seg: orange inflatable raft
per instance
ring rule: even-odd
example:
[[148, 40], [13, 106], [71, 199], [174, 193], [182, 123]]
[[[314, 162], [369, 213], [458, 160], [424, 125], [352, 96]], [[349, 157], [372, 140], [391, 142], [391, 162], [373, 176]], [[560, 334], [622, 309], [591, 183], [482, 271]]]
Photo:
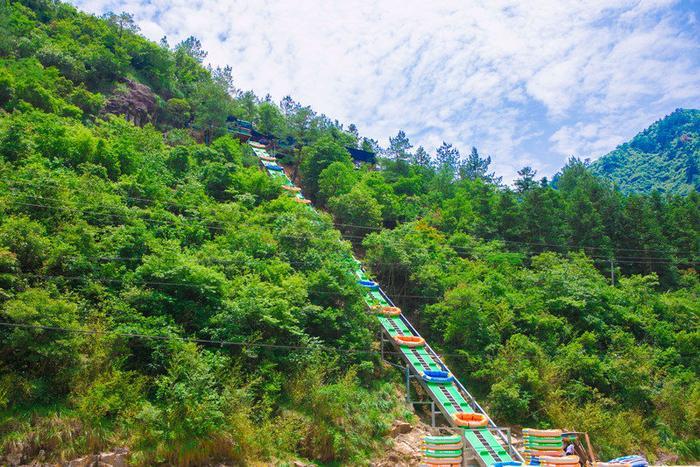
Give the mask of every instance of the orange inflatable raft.
[[401, 313], [401, 309], [397, 307], [387, 306], [379, 306], [379, 308], [373, 311], [384, 316], [399, 316]]
[[305, 205], [311, 204], [311, 200], [303, 198], [294, 198], [295, 201], [302, 204], [307, 204]]
[[532, 450], [525, 453], [529, 454], [527, 455], [540, 457], [543, 456], [560, 456], [562, 455], [562, 451], [545, 450]]
[[579, 467], [579, 457], [575, 455], [571, 456], [557, 457], [548, 456], [540, 457], [539, 459], [541, 466], [571, 467]]
[[423, 449], [440, 451], [438, 450], [459, 450], [464, 448], [463, 443], [458, 443], [454, 444], [424, 444]]
[[457, 426], [473, 428], [483, 427], [488, 424], [488, 420], [485, 415], [476, 413], [472, 413], [458, 412], [453, 415], [453, 420]]
[[260, 160], [261, 159], [265, 161], [271, 162], [275, 162], [278, 160], [274, 157], [266, 156], [260, 156]]
[[400, 345], [410, 347], [419, 347], [424, 345], [425, 341], [422, 337], [409, 335], [407, 336], [402, 335], [398, 335], [394, 337], [395, 342]]
[[545, 437], [558, 437], [562, 436], [562, 430], [556, 429], [545, 430], [525, 428], [522, 433], [526, 436]]
[[294, 192], [298, 192], [302, 190], [298, 187], [290, 185], [282, 185], [282, 188], [289, 191]]
[[456, 457], [454, 458], [426, 458], [422, 459], [421, 463], [423, 464], [441, 466], [457, 466], [455, 467], [461, 466], [462, 462], [462, 457]]

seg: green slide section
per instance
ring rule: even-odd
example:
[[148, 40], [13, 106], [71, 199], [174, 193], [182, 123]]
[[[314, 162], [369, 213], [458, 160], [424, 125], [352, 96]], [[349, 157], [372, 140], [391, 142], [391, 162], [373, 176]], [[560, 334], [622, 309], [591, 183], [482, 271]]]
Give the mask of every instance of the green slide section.
[[[490, 430], [484, 428], [480, 429], [464, 429], [464, 437], [488, 467], [500, 462], [514, 462], [507, 451], [498, 441]], [[440, 383], [424, 382], [424, 386], [431, 397], [437, 404], [444, 416], [451, 422], [454, 414], [458, 412], [473, 413], [474, 411], [455, 383]], [[413, 368], [416, 375], [420, 375], [424, 371], [449, 371], [432, 352], [429, 352], [427, 346], [413, 347], [397, 345], [405, 361]], [[377, 315], [380, 323], [388, 335], [392, 338], [396, 336], [419, 336], [411, 328], [405, 316], [388, 317]], [[364, 291], [363, 299], [368, 306], [393, 306], [380, 290], [373, 290], [363, 287]], [[358, 281], [367, 281], [371, 280], [355, 258], [348, 258], [348, 266], [353, 272]], [[261, 160], [270, 177], [281, 180], [285, 185], [294, 186], [283, 171], [268, 168], [264, 164], [275, 164]], [[252, 148], [258, 157], [269, 157], [266, 151], [262, 149]], [[304, 199], [302, 193], [294, 193], [297, 198]]]

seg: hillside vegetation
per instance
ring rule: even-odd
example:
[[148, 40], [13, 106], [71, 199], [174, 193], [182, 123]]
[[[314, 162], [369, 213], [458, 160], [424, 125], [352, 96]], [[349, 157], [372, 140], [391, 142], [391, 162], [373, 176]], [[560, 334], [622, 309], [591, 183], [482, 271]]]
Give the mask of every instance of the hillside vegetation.
[[620, 146], [613, 151], [594, 162], [591, 166], [593, 173], [613, 182], [625, 193], [649, 193], [656, 191], [663, 193], [686, 194], [700, 191], [700, 110], [678, 109], [669, 115], [658, 121], [634, 137], [631, 141]]
[[311, 146], [300, 168], [306, 185], [318, 173], [316, 200], [333, 212], [338, 226], [365, 254], [364, 260], [405, 311], [413, 312], [431, 343], [443, 352], [451, 368], [480, 398], [500, 423], [506, 425], [570, 427], [590, 433], [603, 459], [625, 452], [673, 452], [685, 460], [698, 459], [700, 388], [698, 359], [700, 294], [697, 272], [700, 223], [700, 196], [623, 195], [588, 171], [584, 163], [572, 158], [558, 178], [556, 190], [546, 179], [536, 180], [533, 169], [524, 168], [513, 190], [502, 187], [488, 169], [490, 160], [474, 151], [462, 159], [456, 149], [444, 143], [434, 160], [424, 159], [422, 147], [410, 153], [410, 144], [400, 132], [385, 153], [382, 172], [354, 170], [341, 156], [342, 148], [324, 139]]
[[[206, 54], [192, 37], [173, 47], [144, 40], [127, 14], [95, 18], [59, 2], [0, 3], [0, 455], [27, 463], [39, 457], [52, 461], [127, 445], [136, 465], [303, 459], [360, 466], [382, 450], [391, 421], [413, 416], [401, 402], [400, 375], [380, 361], [373, 339], [379, 325], [367, 314], [345, 259], [352, 247], [404, 308], [501, 425], [556, 426], [589, 431], [602, 459], [633, 452], [688, 461], [700, 459], [700, 355], [698, 255], [700, 224], [700, 195], [623, 195], [592, 175], [581, 161], [571, 160], [554, 188], [525, 167], [514, 189], [504, 188], [475, 149], [466, 159], [447, 143], [432, 157], [399, 132], [387, 148], [287, 97], [278, 104], [235, 89], [230, 68], [209, 70], [201, 64]], [[298, 142], [282, 159], [303, 184], [305, 193], [330, 213], [318, 215], [295, 203], [259, 169], [249, 149], [225, 133], [228, 115], [254, 121], [259, 130]], [[346, 145], [379, 151], [381, 170], [352, 167]]]

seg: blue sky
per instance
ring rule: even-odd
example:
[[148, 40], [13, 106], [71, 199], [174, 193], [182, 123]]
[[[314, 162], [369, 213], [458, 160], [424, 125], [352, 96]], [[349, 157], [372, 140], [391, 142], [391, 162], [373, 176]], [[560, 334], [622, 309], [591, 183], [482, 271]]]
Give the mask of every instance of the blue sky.
[[216, 66], [232, 65], [237, 87], [279, 99], [287, 95], [347, 124], [355, 122], [361, 133], [385, 143], [402, 128], [415, 146], [424, 145], [430, 152], [444, 141], [454, 144], [465, 155], [472, 145], [493, 158], [493, 168], [508, 181], [526, 164], [551, 177], [571, 155], [595, 159], [678, 107], [700, 108], [700, 0], [681, 2], [669, 0], [533, 0], [437, 1], [389, 0], [375, 1], [273, 0], [72, 0], [80, 9], [97, 14], [126, 11], [132, 13], [145, 36], [156, 41], [166, 35], [171, 45], [190, 35], [198, 37], [209, 54], [207, 61]]

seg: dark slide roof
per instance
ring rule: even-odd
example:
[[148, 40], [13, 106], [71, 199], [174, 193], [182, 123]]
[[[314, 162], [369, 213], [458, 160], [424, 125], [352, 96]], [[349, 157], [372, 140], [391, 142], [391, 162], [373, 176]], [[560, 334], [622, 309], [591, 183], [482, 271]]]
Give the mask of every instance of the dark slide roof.
[[346, 147], [350, 154], [353, 160], [371, 163], [376, 163], [376, 158], [375, 153], [354, 148], [350, 147]]

